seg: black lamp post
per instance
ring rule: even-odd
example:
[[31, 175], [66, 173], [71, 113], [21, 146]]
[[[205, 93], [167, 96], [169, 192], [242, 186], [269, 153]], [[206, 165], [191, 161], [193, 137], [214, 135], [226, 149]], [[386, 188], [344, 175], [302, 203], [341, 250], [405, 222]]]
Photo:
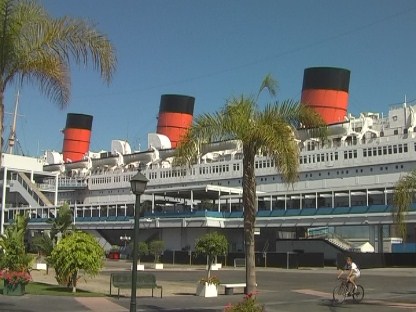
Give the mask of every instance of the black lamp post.
[[139, 228], [140, 206], [140, 196], [144, 193], [148, 181], [146, 177], [138, 171], [138, 172], [130, 181], [132, 193], [136, 195], [135, 205], [134, 224], [133, 249], [132, 279], [131, 292], [130, 312], [136, 312], [136, 294], [137, 272], [137, 264], [138, 252], [137, 248], [138, 240]]
[[131, 237], [126, 235], [125, 233], [124, 236], [120, 236], [120, 241], [123, 242], [124, 242], [124, 249], [126, 249], [127, 244], [131, 239]]

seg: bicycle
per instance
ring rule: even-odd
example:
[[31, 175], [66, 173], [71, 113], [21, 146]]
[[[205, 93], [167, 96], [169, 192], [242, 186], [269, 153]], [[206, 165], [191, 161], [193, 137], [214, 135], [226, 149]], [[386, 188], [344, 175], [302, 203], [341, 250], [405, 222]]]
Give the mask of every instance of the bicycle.
[[357, 288], [356, 291], [352, 290], [353, 286], [351, 282], [350, 282], [346, 279], [341, 279], [341, 283], [334, 288], [333, 293], [333, 302], [337, 304], [340, 304], [344, 302], [346, 297], [352, 296], [354, 303], [358, 303], [362, 301], [364, 297], [364, 288], [360, 285], [357, 284]]

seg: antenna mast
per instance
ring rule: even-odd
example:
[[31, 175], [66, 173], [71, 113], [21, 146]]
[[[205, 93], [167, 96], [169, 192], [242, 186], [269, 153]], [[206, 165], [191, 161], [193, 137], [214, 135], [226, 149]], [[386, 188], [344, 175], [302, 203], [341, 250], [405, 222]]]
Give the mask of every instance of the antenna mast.
[[9, 145], [8, 152], [9, 154], [13, 154], [13, 148], [15, 144], [16, 136], [16, 124], [18, 107], [19, 99], [19, 89], [17, 92], [15, 104], [15, 108], [13, 117], [13, 121], [9, 138]]

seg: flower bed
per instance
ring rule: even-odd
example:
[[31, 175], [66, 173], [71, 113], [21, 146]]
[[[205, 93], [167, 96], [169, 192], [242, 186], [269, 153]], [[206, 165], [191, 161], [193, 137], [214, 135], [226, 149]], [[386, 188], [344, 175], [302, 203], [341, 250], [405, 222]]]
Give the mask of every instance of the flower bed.
[[26, 272], [17, 272], [13, 271], [3, 270], [4, 271], [0, 271], [0, 279], [6, 280], [5, 281], [9, 284], [14, 285], [19, 284], [23, 284], [25, 285], [29, 283], [32, 279], [30, 273]]
[[230, 304], [225, 307], [224, 312], [261, 312], [265, 311], [263, 305], [257, 303], [256, 300], [256, 293], [250, 293], [246, 295], [245, 294], [243, 301], [240, 302], [235, 304]]
[[31, 276], [28, 272], [22, 271], [17, 272], [15, 271], [10, 271], [4, 270], [0, 272], [0, 278], [4, 280], [3, 295], [20, 296], [25, 294], [25, 286], [32, 280]]

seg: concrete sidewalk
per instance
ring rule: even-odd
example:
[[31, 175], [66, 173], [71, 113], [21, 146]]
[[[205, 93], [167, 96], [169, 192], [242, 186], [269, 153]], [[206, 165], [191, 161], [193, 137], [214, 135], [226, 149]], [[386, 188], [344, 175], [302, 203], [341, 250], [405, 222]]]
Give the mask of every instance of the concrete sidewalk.
[[[110, 295], [110, 273], [106, 272], [104, 269], [101, 273], [94, 277], [81, 277], [77, 284], [77, 289], [85, 290], [87, 291], [94, 292], [106, 295]], [[181, 282], [163, 281], [163, 297], [175, 296], [179, 289], [181, 289], [181, 292], [190, 293], [194, 293], [196, 288], [196, 282], [188, 283], [183, 281]], [[40, 271], [34, 270], [31, 272], [32, 278], [34, 282], [39, 282], [48, 284], [53, 285], [58, 285], [58, 284], [55, 278], [55, 274], [53, 268], [47, 275], [45, 271]], [[130, 296], [130, 289], [120, 289], [120, 295], [128, 297]], [[113, 295], [117, 293], [117, 290], [113, 290]], [[177, 268], [176, 269], [182, 270], [184, 269]]]

